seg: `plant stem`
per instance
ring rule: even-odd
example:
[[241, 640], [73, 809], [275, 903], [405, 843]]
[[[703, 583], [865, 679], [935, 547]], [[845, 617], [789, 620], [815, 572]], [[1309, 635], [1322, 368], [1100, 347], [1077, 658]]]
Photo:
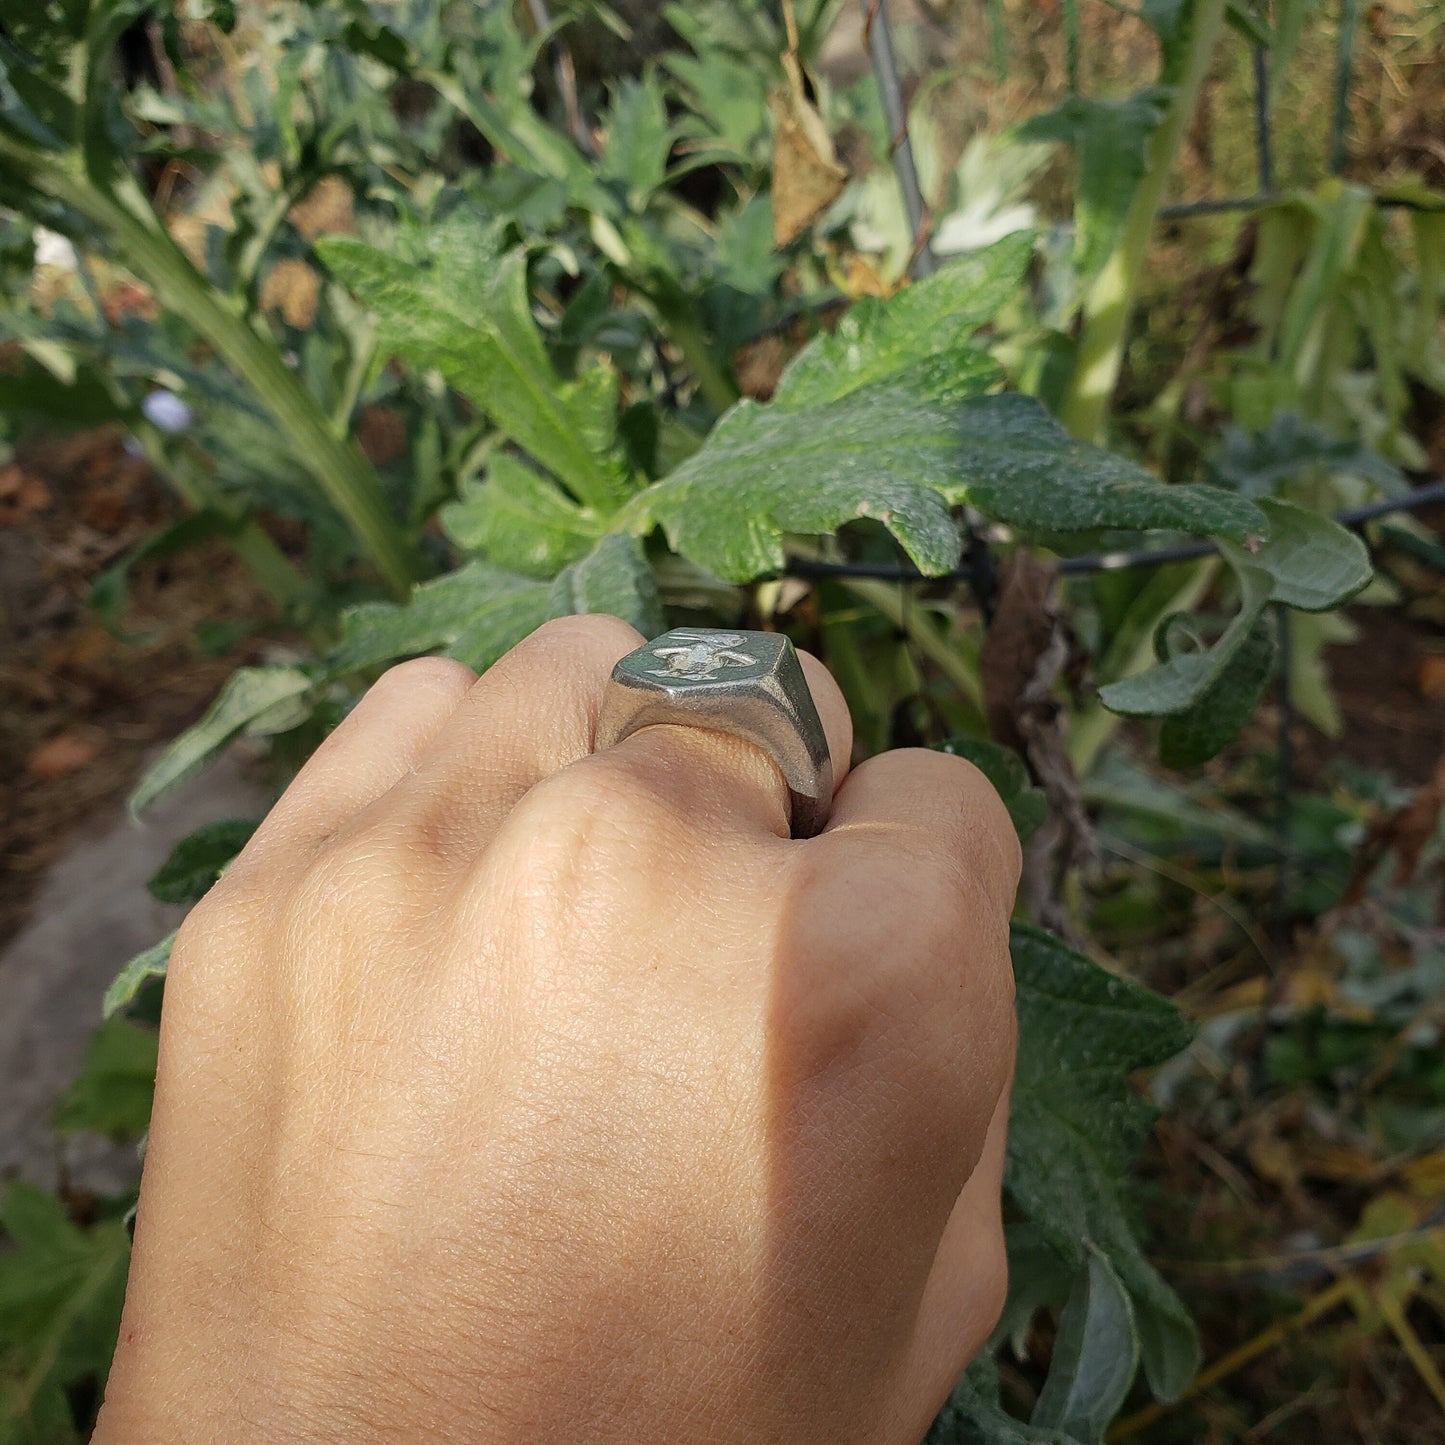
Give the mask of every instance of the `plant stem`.
[[[116, 259], [146, 283], [169, 309], [191, 326], [247, 383], [344, 520], [383, 580], [396, 595], [404, 597], [422, 570], [420, 558], [389, 509], [378, 478], [355, 444], [334, 434], [325, 415], [289, 371], [275, 347], [230, 308], [169, 235], [137, 186], [129, 204], [99, 187], [74, 162], [19, 146], [0, 136], [0, 158], [17, 160], [38, 189], [76, 210], [101, 229], [115, 249]], [[116, 190], [126, 189], [123, 177]]]
[[[1190, 610], [1203, 597], [1218, 570], [1218, 558], [1208, 558], [1186, 569], [1177, 586], [1138, 600], [1147, 604], [1137, 618], [1132, 607], [1118, 630], [1118, 635], [1100, 664], [1099, 673], [1106, 680], [1130, 676], [1154, 661], [1154, 633], [1160, 621], [1171, 613]], [[1095, 695], [1070, 722], [1068, 750], [1076, 773], [1083, 778], [1124, 719], [1107, 709]], [[1163, 579], [1166, 568], [1155, 575]]]
[[710, 407], [720, 415], [731, 407], [739, 398], [738, 390], [730, 377], [714, 356], [689, 301], [662, 295], [655, 289], [649, 296], [666, 331], [667, 336], [677, 348], [696, 380], [700, 391]]
[[1118, 380], [1128, 324], [1156, 215], [1160, 208], [1185, 126], [1193, 112], [1225, 16], [1226, 0], [1195, 0], [1189, 49], [1180, 66], [1169, 111], [1150, 139], [1148, 167], [1135, 192], [1119, 242], [1086, 296], [1077, 358], [1060, 419], [1077, 438], [1089, 441], [1100, 440], [1110, 400]]
[[943, 634], [933, 626], [924, 607], [905, 605], [902, 586], [872, 579], [854, 578], [839, 578], [842, 587], [870, 605], [907, 636], [912, 644], [958, 689], [966, 706], [974, 713], [974, 722], [983, 736], [988, 732], [984, 714], [981, 682], [977, 672]]

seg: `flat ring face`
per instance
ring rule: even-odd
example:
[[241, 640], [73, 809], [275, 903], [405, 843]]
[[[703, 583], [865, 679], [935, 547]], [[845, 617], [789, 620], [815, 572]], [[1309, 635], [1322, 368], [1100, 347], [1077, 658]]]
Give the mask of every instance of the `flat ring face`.
[[826, 738], [792, 642], [778, 634], [728, 629], [677, 628], [649, 642], [620, 660], [614, 669], [599, 718], [596, 747], [600, 751], [641, 728], [664, 723], [700, 727], [742, 737], [763, 749], [776, 763], [789, 784], [794, 837], [806, 837], [818, 832], [826, 821], [832, 794], [832, 770]]

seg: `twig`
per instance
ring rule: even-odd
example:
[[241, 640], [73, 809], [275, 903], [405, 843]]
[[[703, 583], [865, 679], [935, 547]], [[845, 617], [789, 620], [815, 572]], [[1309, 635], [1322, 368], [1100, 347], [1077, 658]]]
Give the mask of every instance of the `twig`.
[[1275, 827], [1279, 855], [1271, 906], [1270, 931], [1274, 945], [1281, 948], [1285, 944], [1288, 925], [1289, 894], [1292, 882], [1293, 752], [1292, 643], [1288, 607], [1278, 603], [1274, 608], [1278, 653]]
[[1274, 191], [1274, 177], [1270, 96], [1267, 47], [1258, 44], [1253, 50], [1253, 75], [1255, 91], [1255, 109], [1258, 179], [1260, 192], [1269, 197]]
[[869, 52], [890, 138], [891, 157], [901, 188], [914, 246], [908, 269], [915, 279], [933, 274], [937, 264], [930, 242], [932, 222], [920, 185], [911, 143], [889, 23], [884, 0], [860, 0], [865, 44]]
[[528, 0], [528, 8], [533, 22], [539, 34], [547, 37], [546, 44], [553, 67], [555, 80], [563, 103], [568, 133], [580, 150], [590, 159], [595, 158], [597, 153], [593, 138], [581, 110], [578, 94], [575, 65], [569, 48], [552, 29], [552, 20], [545, 0]]

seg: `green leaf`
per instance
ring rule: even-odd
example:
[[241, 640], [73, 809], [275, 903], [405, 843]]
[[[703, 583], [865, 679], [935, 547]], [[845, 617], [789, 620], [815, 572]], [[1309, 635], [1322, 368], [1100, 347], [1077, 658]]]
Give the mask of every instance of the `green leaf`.
[[1077, 1269], [1085, 1266], [1089, 1241], [1108, 1259], [1133, 1301], [1146, 1373], [1154, 1392], [1162, 1398], [1176, 1397], [1192, 1378], [1199, 1360], [1194, 1325], [1182, 1304], [1144, 1258], [1126, 1210], [1125, 1191], [1130, 1171], [1156, 1112], [1132, 1090], [1127, 1077], [1134, 1070], [1163, 1062], [1189, 1043], [1193, 1027], [1173, 1005], [1131, 981], [1105, 971], [1043, 930], [1018, 922], [1011, 933], [1020, 1029], [1005, 1177], [1006, 1195], [1051, 1247]]
[[548, 618], [548, 584], [481, 562], [471, 562], [453, 572], [416, 587], [407, 604], [369, 603], [347, 610], [341, 618], [339, 643], [326, 660], [328, 675], [336, 676], [443, 649], [481, 669]]
[[979, 1355], [961, 1378], [930, 1430], [922, 1445], [1085, 1445], [1081, 1441], [1060, 1431], [1026, 1424], [1006, 1412], [1000, 1403], [997, 1368], [991, 1356]]
[[666, 180], [668, 160], [676, 134], [669, 123], [663, 95], [654, 75], [639, 81], [626, 77], [615, 84], [609, 104], [600, 121], [606, 140], [598, 160], [598, 172], [603, 178], [620, 182], [626, 189], [630, 206], [639, 211]]
[[272, 666], [240, 669], [228, 679], [214, 703], [201, 720], [176, 738], [140, 780], [130, 798], [130, 810], [136, 817], [168, 791], [202, 771], [228, 743], [243, 732], [257, 733], [284, 730], [280, 725], [290, 719], [293, 727], [305, 713], [298, 713], [314, 684], [311, 675], [300, 667]]
[[1274, 0], [1273, 10], [1274, 30], [1268, 57], [1268, 82], [1270, 103], [1276, 105], [1282, 91], [1283, 83], [1295, 55], [1306, 17], [1318, 8], [1318, 0]]
[[1192, 837], [1202, 837], [1236, 849], [1273, 851], [1277, 843], [1271, 830], [1221, 801], [1212, 785], [1188, 787], [1150, 772], [1116, 751], [1103, 756], [1082, 782], [1084, 800], [1095, 809], [1119, 811], [1131, 817], [1168, 845]]
[[1168, 87], [1151, 87], [1119, 101], [1072, 95], [1052, 112], [1030, 118], [1017, 128], [1017, 137], [1024, 142], [1060, 141], [1071, 145], [1077, 157], [1078, 175], [1075, 196], [1075, 232], [1074, 265], [1081, 277], [1093, 278], [1115, 248], [1139, 182], [1147, 169], [1149, 140], [1167, 112], [1172, 93]]
[[656, 583], [637, 540], [612, 534], [601, 539], [591, 553], [564, 569], [550, 584], [477, 561], [415, 589], [407, 605], [368, 603], [342, 614], [340, 643], [327, 660], [328, 674], [337, 676], [401, 658], [442, 651], [480, 672], [548, 619], [587, 611], [617, 614], [651, 636], [662, 630]]
[[1281, 411], [1262, 430], [1252, 433], [1238, 427], [1227, 428], [1219, 449], [1209, 461], [1210, 471], [1216, 482], [1254, 498], [1273, 494], [1286, 482], [1313, 475], [1357, 477], [1372, 482], [1385, 496], [1401, 495], [1408, 490], [1408, 482], [1400, 468], [1360, 440], [1342, 441], [1331, 437], [1324, 429], [1302, 419], [1297, 412]]
[[1060, 1320], [1047, 1377], [1030, 1419], [1033, 1426], [1070, 1432], [1088, 1445], [1102, 1445], [1105, 1430], [1124, 1400], [1138, 1366], [1139, 1346], [1132, 1306], [1122, 1283], [1104, 1255], [1090, 1246], [1086, 1269], [1078, 1276]]
[[1227, 670], [1232, 657], [1248, 640], [1255, 622], [1269, 601], [1272, 582], [1269, 573], [1257, 566], [1239, 568], [1242, 608], [1213, 647], [1181, 652], [1174, 651], [1179, 639], [1187, 634], [1180, 613], [1163, 619], [1156, 633], [1156, 650], [1160, 659], [1157, 666], [1101, 688], [1098, 696], [1110, 710], [1129, 716], [1162, 716], [1182, 712], [1199, 704]]
[[67, 1386], [89, 1382], [102, 1390], [118, 1333], [129, 1254], [129, 1241], [123, 1223], [107, 1220], [84, 1231], [70, 1222], [58, 1200], [28, 1182], [16, 1180], [0, 1198], [0, 1224], [14, 1245], [0, 1254], [0, 1438], [28, 1444], [73, 1438], [74, 1426], [63, 1392]]
[[1239, 642], [1199, 699], [1185, 710], [1166, 718], [1160, 732], [1160, 760], [1168, 767], [1183, 769], [1198, 766], [1217, 755], [1243, 728], [1256, 709], [1273, 672], [1276, 650], [1274, 628], [1268, 614], [1256, 614]]
[[458, 213], [430, 228], [413, 227], [400, 233], [394, 251], [385, 251], [356, 237], [326, 236], [316, 247], [328, 269], [357, 295], [377, 319], [381, 347], [423, 370], [435, 369], [502, 431], [553, 472], [583, 504], [610, 510], [626, 488], [617, 459], [595, 449], [597, 426], [594, 384], [563, 384], [549, 361], [531, 311], [527, 285], [527, 256], [522, 248], [498, 255], [496, 229], [472, 215]]
[[1198, 534], [1246, 537], [1265, 528], [1261, 513], [1248, 501], [1212, 487], [1165, 486], [1125, 459], [1072, 439], [1032, 397], [981, 394], [997, 381], [996, 369], [980, 354], [965, 350], [952, 357], [933, 357], [831, 403], [794, 407], [764, 406], [745, 399], [728, 412], [693, 457], [633, 501], [623, 516], [638, 531], [662, 524], [674, 549], [720, 577], [740, 583], [784, 567], [784, 533], [827, 534], [860, 517], [882, 521], [924, 573], [942, 573], [957, 564], [961, 542], [948, 506], [969, 502], [990, 518], [1033, 532], [1168, 528]]
[[551, 577], [594, 545], [602, 529], [591, 512], [577, 506], [564, 492], [521, 461], [504, 453], [492, 458], [483, 481], [468, 485], [459, 500], [442, 509], [440, 522], [450, 539], [462, 550], [482, 554], [488, 561], [536, 577]]
[[[1281, 603], [1313, 613], [1336, 607], [1367, 585], [1372, 575], [1368, 552], [1359, 539], [1328, 517], [1277, 499], [1260, 498], [1257, 505], [1269, 524], [1268, 539], [1252, 551], [1221, 539], [1220, 550], [1236, 571], [1241, 591], [1241, 610], [1216, 644], [1207, 650], [1173, 653], [1173, 640], [1179, 635], [1178, 618], [1165, 619], [1158, 633], [1161, 664], [1100, 689], [1099, 697], [1109, 709], [1127, 715], [1162, 716], [1203, 708], [1215, 687], [1214, 703], [1241, 719], [1249, 716], [1267, 677], [1266, 639], [1255, 624], [1269, 603]], [[1178, 738], [1182, 756], [1195, 756], [1208, 739], [1222, 747], [1222, 713], [1211, 721], [1197, 717], [1188, 729], [1192, 742]]]
[[1021, 840], [1026, 840], [1046, 819], [1048, 806], [1044, 791], [1032, 785], [1027, 767], [1015, 751], [993, 741], [959, 734], [938, 745], [940, 751], [965, 758], [982, 772], [1003, 800]]
[[119, 972], [106, 991], [102, 1006], [103, 1018], [108, 1019], [133, 1001], [148, 980], [166, 977], [171, 953], [177, 934], [173, 932], [164, 939], [130, 960]]
[[1367, 586], [1374, 574], [1367, 549], [1360, 538], [1323, 514], [1278, 499], [1260, 498], [1257, 503], [1269, 522], [1267, 540], [1255, 550], [1247, 551], [1226, 540], [1221, 542], [1221, 551], [1238, 570], [1249, 567], [1264, 569], [1271, 577], [1269, 600], [1309, 612], [1320, 612], [1339, 607]]
[[149, 1126], [158, 1053], [158, 1037], [153, 1029], [141, 1027], [116, 1015], [107, 1018], [90, 1040], [80, 1072], [57, 1104], [53, 1122], [58, 1133], [94, 1132], [115, 1139], [140, 1138]]
[[1344, 718], [1330, 681], [1326, 657], [1327, 648], [1353, 643], [1359, 640], [1360, 630], [1346, 615], [1339, 613], [1312, 614], [1293, 612], [1288, 615], [1290, 664], [1288, 682], [1291, 699], [1298, 712], [1328, 738], [1338, 738], [1344, 729]]
[[996, 1342], [1007, 1342], [1017, 1358], [1027, 1360], [1030, 1327], [1036, 1313], [1043, 1308], [1063, 1308], [1077, 1275], [1045, 1241], [1036, 1229], [1028, 1222], [1016, 1221], [1005, 1225], [1005, 1236], [1008, 1264], [1008, 1288], [1005, 1306], [991, 1338]]
[[159, 902], [186, 907], [199, 901], [218, 879], [224, 869], [244, 847], [259, 825], [256, 819], [230, 818], [204, 825], [176, 843], [166, 861], [146, 884], [149, 891]]
[[1033, 234], [1019, 231], [911, 285], [887, 302], [867, 297], [850, 308], [831, 335], [822, 335], [802, 350], [780, 377], [772, 404], [793, 407], [830, 403], [929, 357], [957, 351], [978, 327], [992, 320], [1019, 289], [1033, 252]]
[[640, 543], [633, 538], [614, 535], [603, 538], [591, 554], [565, 569], [554, 581], [548, 600], [551, 617], [602, 612], [622, 618], [647, 636], [655, 636], [665, 628], [656, 579]]

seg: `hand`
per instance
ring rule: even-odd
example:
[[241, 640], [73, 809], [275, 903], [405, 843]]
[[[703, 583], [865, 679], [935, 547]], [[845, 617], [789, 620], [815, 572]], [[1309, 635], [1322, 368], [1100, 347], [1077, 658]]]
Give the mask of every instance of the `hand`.
[[1006, 1282], [999, 1199], [1014, 1028], [1007, 932], [1020, 855], [1005, 809], [981, 775], [957, 757], [895, 751], [846, 772], [852, 729], [841, 694], [821, 664], [803, 657], [841, 781], [827, 831], [805, 842], [788, 838], [786, 788], [771, 761], [746, 742], [694, 728], [656, 727], [593, 756], [593, 725], [611, 666], [641, 638], [614, 618], [548, 623], [478, 680], [460, 663], [422, 659], [386, 673], [302, 770], [245, 851], [180, 930], [167, 983], [156, 1094], [124, 1320], [97, 1442], [293, 1441], [916, 1442], [999, 1314]]

